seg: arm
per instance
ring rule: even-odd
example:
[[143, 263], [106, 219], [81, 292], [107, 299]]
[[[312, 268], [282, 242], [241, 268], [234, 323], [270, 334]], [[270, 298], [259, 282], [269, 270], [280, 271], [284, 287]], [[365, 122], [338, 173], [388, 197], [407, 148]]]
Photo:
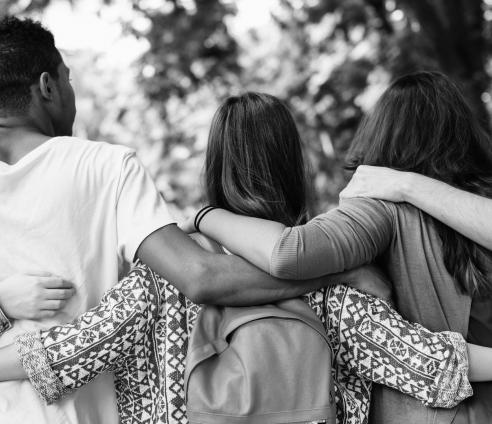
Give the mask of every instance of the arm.
[[128, 275], [104, 295], [99, 305], [85, 313], [69, 324], [55, 326], [45, 331], [24, 334], [16, 339], [16, 346], [12, 345], [0, 349], [0, 380], [19, 379], [28, 377], [36, 390], [50, 404], [67, 393], [81, 387], [91, 381], [102, 372], [118, 369], [145, 339], [152, 336], [153, 326], [158, 316], [161, 299], [161, 285], [163, 281], [142, 264], [137, 264]]
[[[72, 323], [55, 327], [37, 334], [29, 333], [18, 338], [16, 342], [21, 361], [17, 360], [16, 347], [12, 345], [0, 349], [0, 381], [29, 377], [34, 386], [47, 402], [53, 402], [69, 391], [76, 389], [90, 381], [102, 372], [123, 366], [127, 357], [135, 350], [145, 337], [150, 337], [149, 333], [160, 309], [159, 304], [162, 300], [158, 294], [162, 289], [163, 280], [144, 266], [138, 264], [129, 275], [106, 293], [98, 306], [82, 315]], [[471, 346], [482, 350], [479, 359], [471, 355], [470, 360], [480, 361], [476, 369], [473, 362], [470, 369], [471, 375], [484, 379], [491, 378], [492, 349]], [[362, 274], [367, 279], [372, 273], [370, 268]], [[104, 331], [96, 331], [92, 332], [92, 328], [104, 328]], [[76, 379], [72, 378], [74, 373], [80, 376]], [[366, 296], [359, 292], [358, 297]], [[105, 360], [98, 360], [103, 355]]]
[[469, 377], [470, 381], [478, 382], [487, 381], [492, 381], [492, 348], [480, 346], [468, 343], [468, 354], [470, 366], [469, 373]]
[[186, 296], [196, 303], [203, 303], [234, 306], [243, 306], [263, 304], [299, 296], [320, 288], [346, 281], [356, 276], [355, 272], [347, 275], [340, 273], [323, 277], [318, 277], [300, 282], [275, 278], [263, 272], [238, 256], [212, 253], [204, 250], [174, 225], [169, 225], [155, 232], [145, 239], [139, 248], [137, 253], [138, 257], [152, 269], [169, 281]]
[[492, 199], [479, 196], [453, 187], [440, 181], [429, 178], [419, 174], [396, 171], [391, 169], [368, 166], [359, 166], [351, 181], [340, 194], [340, 198], [368, 197], [398, 202], [407, 202], [412, 204], [463, 235], [488, 249], [492, 249], [492, 227], [490, 223], [492, 219]]
[[301, 285], [291, 282], [277, 280], [256, 269], [253, 265], [238, 257], [207, 252], [195, 243], [174, 225], [165, 203], [148, 174], [132, 153], [128, 153], [123, 160], [116, 194], [117, 198], [116, 211], [116, 228], [119, 254], [131, 263], [137, 257], [165, 278], [187, 297], [196, 303], [209, 303], [233, 305], [246, 305], [264, 303], [297, 296], [327, 285], [327, 281], [318, 279], [307, 281]]
[[[139, 343], [152, 336], [153, 326], [163, 298], [158, 294], [163, 292], [164, 280], [141, 264], [133, 268], [129, 275], [106, 293], [98, 306], [85, 313], [70, 324], [55, 326], [48, 330], [37, 333], [27, 333], [16, 340], [18, 356], [14, 344], [0, 349], [0, 381], [7, 380], [29, 378], [38, 392], [48, 403], [52, 403], [68, 392], [76, 389], [89, 382], [102, 372], [124, 366], [126, 359], [139, 349]], [[335, 278], [371, 284], [374, 292], [386, 291], [386, 280], [375, 267], [366, 267]], [[200, 243], [210, 249], [210, 242], [199, 235]], [[74, 380], [73, 374], [80, 376]]]
[[200, 224], [200, 231], [214, 239], [234, 253], [243, 257], [258, 267], [274, 276], [281, 278], [302, 280], [340, 272], [371, 262], [386, 249], [392, 239], [393, 227], [393, 216], [388, 206], [381, 202], [368, 199], [355, 199], [345, 202], [337, 208], [319, 216], [304, 225], [288, 228], [276, 222], [241, 216], [220, 209], [212, 211], [205, 215]]
[[432, 333], [420, 325], [407, 322], [385, 302], [374, 297], [365, 295], [350, 288], [339, 286], [330, 290], [329, 324], [332, 330], [329, 334], [336, 338], [335, 342], [340, 346], [336, 353], [335, 360], [343, 375], [347, 373], [393, 388], [418, 399], [428, 406], [451, 408], [473, 394], [469, 381], [492, 379], [492, 349], [468, 345], [470, 356], [468, 365], [467, 345], [460, 334], [447, 331]]

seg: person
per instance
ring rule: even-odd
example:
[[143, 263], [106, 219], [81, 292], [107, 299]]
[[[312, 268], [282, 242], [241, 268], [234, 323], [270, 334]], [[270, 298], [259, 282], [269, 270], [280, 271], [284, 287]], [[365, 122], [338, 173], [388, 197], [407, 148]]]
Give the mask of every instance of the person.
[[[183, 383], [184, 353], [188, 333], [198, 312], [198, 307], [185, 299], [177, 290], [142, 264], [137, 264], [130, 274], [104, 296], [102, 303], [70, 324], [22, 336], [18, 345], [23, 364], [33, 383], [45, 399], [52, 402], [89, 381], [102, 371], [110, 368], [116, 371], [119, 406], [122, 422], [185, 422]], [[338, 423], [367, 422], [372, 380], [383, 382], [432, 406], [449, 407], [470, 394], [467, 378], [466, 351], [461, 334], [447, 332], [433, 333], [404, 321], [385, 301], [344, 286], [337, 286], [328, 290], [315, 292], [304, 298], [319, 316], [326, 328], [333, 346]], [[220, 107], [212, 122], [207, 150], [206, 169], [207, 198], [215, 203], [242, 213], [278, 219], [286, 224], [304, 223], [307, 219], [306, 195], [308, 186], [304, 170], [299, 133], [288, 110], [277, 98], [262, 94], [248, 93], [242, 96], [230, 98]], [[470, 379], [487, 379], [492, 377], [492, 356], [489, 350], [470, 345]], [[0, 352], [0, 379], [25, 378], [26, 374], [15, 361], [5, 367], [5, 360], [16, 356], [3, 348]], [[292, 181], [298, 182], [293, 191]], [[104, 332], [96, 330], [104, 326]]]
[[[488, 316], [481, 313], [487, 306], [490, 310], [490, 252], [412, 206], [362, 198], [344, 199], [337, 208], [320, 215], [304, 225], [288, 226], [280, 222], [239, 215], [221, 208], [212, 209], [201, 218], [200, 231], [222, 244], [231, 252], [240, 255], [275, 277], [299, 279], [315, 277], [345, 270], [376, 260], [382, 265], [393, 284], [395, 306], [405, 319], [421, 324], [432, 331], [452, 330], [463, 334], [471, 344], [478, 342], [476, 335], [481, 334], [480, 344], [490, 345], [492, 333], [479, 331], [479, 327], [489, 328]], [[380, 98], [371, 114], [365, 117], [355, 136], [348, 159], [349, 166], [354, 169], [360, 165], [378, 165], [426, 175], [474, 193], [489, 197], [492, 166], [488, 152], [488, 139], [456, 86], [444, 75], [432, 72], [421, 72], [402, 77], [393, 82]], [[491, 383], [474, 384], [475, 396], [452, 410], [432, 409], [387, 387], [376, 387], [371, 408], [371, 421], [379, 423], [393, 422], [404, 423], [486, 423], [492, 416], [490, 400]], [[188, 222], [184, 228], [191, 232], [193, 226]]]
[[[169, 213], [165, 202], [132, 150], [125, 147], [71, 137], [76, 112], [75, 97], [70, 81], [70, 72], [55, 45], [53, 35], [38, 22], [7, 16], [0, 20], [0, 195], [0, 281], [12, 279], [15, 275], [48, 272], [54, 292], [44, 297], [50, 305], [46, 310], [56, 310], [56, 315], [17, 316], [13, 323], [6, 322], [9, 316], [2, 316], [2, 328], [13, 327], [0, 336], [0, 346], [11, 344], [17, 335], [68, 322], [98, 304], [105, 292], [117, 283], [127, 269], [126, 265], [138, 258], [168, 280], [190, 299], [198, 303], [209, 301], [232, 304], [251, 304], [295, 296], [327, 285], [326, 279], [314, 279], [301, 285], [271, 277], [237, 256], [229, 256], [206, 251], [180, 230]], [[9, 381], [0, 384], [0, 422], [52, 424], [117, 424], [118, 418], [112, 374], [108, 373], [57, 404], [46, 406], [28, 381]], [[62, 309], [57, 309], [61, 300], [70, 297]], [[23, 287], [28, 287], [29, 279], [25, 279]], [[0, 302], [12, 305], [8, 298]], [[62, 282], [70, 281], [72, 286]]]

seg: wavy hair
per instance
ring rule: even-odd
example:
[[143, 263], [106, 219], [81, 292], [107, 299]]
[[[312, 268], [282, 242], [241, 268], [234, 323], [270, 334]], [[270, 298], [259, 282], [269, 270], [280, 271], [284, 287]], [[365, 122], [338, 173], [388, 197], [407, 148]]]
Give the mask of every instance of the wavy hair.
[[[458, 188], [487, 197], [492, 197], [492, 154], [489, 138], [457, 87], [447, 76], [436, 72], [419, 72], [396, 79], [383, 94], [370, 114], [364, 118], [355, 136], [348, 154], [346, 168], [354, 171], [360, 164], [390, 167], [398, 170], [416, 172], [442, 181]], [[492, 294], [492, 255], [488, 250], [470, 240], [438, 221], [434, 220], [441, 241], [444, 261], [448, 271], [467, 294], [484, 296]]]

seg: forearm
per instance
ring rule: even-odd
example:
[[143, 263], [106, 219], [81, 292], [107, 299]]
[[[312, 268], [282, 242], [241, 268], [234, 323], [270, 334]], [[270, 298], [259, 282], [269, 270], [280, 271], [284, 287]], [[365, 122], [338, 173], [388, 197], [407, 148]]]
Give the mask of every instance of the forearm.
[[275, 245], [286, 226], [277, 222], [256, 218], [238, 215], [222, 209], [215, 209], [205, 215], [201, 222], [200, 227], [201, 232], [224, 246], [231, 252], [244, 258], [264, 271], [269, 272], [270, 258]]
[[[147, 336], [147, 331], [156, 318], [160, 299], [158, 282], [145, 265], [136, 265], [127, 277], [122, 280], [104, 295], [99, 305], [83, 314], [71, 323], [52, 327], [47, 330], [35, 333], [27, 333], [17, 338], [16, 343], [22, 365], [35, 389], [48, 403], [52, 403], [68, 392], [77, 389], [91, 381], [101, 373], [117, 369], [122, 366], [142, 339]], [[78, 373], [78, 378], [73, 378], [74, 373]]]
[[210, 272], [216, 276], [206, 281], [201, 303], [230, 306], [245, 306], [265, 304], [296, 297], [324, 287], [349, 282], [351, 277], [345, 273], [340, 273], [303, 281], [289, 280], [275, 278], [257, 268], [239, 257], [231, 255], [222, 255], [222, 258], [214, 258], [214, 266], [217, 271]]
[[343, 347], [336, 356], [338, 366], [349, 369], [353, 373], [365, 379], [386, 385], [418, 399], [428, 406], [450, 408], [472, 394], [468, 376], [467, 346], [463, 338], [459, 333], [446, 332], [432, 333], [420, 325], [407, 322], [387, 303], [349, 288], [337, 287], [330, 291], [330, 325], [340, 337], [339, 342]]
[[487, 381], [492, 381], [492, 348], [480, 346], [468, 343], [469, 371], [469, 380], [474, 382]]
[[385, 249], [391, 237], [393, 219], [387, 206], [380, 202], [368, 199], [356, 199], [345, 202], [337, 208], [320, 215], [304, 225], [287, 228], [281, 224], [265, 220], [240, 216], [221, 210], [213, 210], [204, 216], [200, 225], [200, 230], [210, 237], [225, 245], [225, 247], [273, 276], [284, 279], [305, 280], [349, 270], [370, 262]]
[[407, 182], [401, 187], [403, 200], [410, 203], [472, 240], [488, 249], [492, 249], [492, 199], [485, 198], [453, 187], [440, 181], [417, 174], [407, 174]]
[[[324, 245], [329, 245], [325, 250], [316, 247], [304, 253], [306, 258], [314, 254], [314, 262], [323, 263], [323, 267], [315, 268], [316, 276], [299, 278], [304, 281], [293, 281], [289, 278], [281, 279], [269, 275], [239, 256], [218, 254], [207, 252], [175, 226], [168, 226], [148, 236], [138, 249], [138, 257], [153, 270], [167, 280], [193, 302], [199, 303], [239, 306], [268, 303], [301, 295], [322, 287], [347, 281], [346, 276], [319, 278], [331, 274], [335, 274], [344, 270], [346, 266], [349, 270], [363, 263], [369, 262], [372, 258], [372, 251], [361, 251], [367, 243], [359, 243], [359, 238], [355, 239], [343, 249], [350, 258], [337, 260], [340, 244], [328, 242]], [[310, 229], [317, 231], [318, 226], [316, 222]], [[272, 241], [277, 235], [272, 232], [270, 237]], [[306, 267], [309, 267], [308, 258], [305, 259]], [[334, 221], [332, 227], [336, 227], [338, 222]], [[332, 260], [327, 259], [333, 251]], [[291, 261], [296, 262], [297, 258], [294, 256]], [[218, 210], [208, 214], [213, 216]], [[325, 237], [322, 231], [320, 237]]]
[[26, 379], [27, 375], [18, 357], [15, 345], [12, 344], [7, 346], [0, 348], [0, 381], [15, 380], [22, 379]]

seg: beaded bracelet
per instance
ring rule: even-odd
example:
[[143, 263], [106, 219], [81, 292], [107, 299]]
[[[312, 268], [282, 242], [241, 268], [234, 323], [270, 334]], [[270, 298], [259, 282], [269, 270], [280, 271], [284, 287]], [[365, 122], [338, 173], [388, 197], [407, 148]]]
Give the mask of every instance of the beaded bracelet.
[[206, 214], [215, 209], [217, 209], [217, 207], [208, 205], [210, 206], [206, 206], [199, 211], [195, 216], [194, 225], [196, 232], [200, 232], [199, 226], [202, 220]]

